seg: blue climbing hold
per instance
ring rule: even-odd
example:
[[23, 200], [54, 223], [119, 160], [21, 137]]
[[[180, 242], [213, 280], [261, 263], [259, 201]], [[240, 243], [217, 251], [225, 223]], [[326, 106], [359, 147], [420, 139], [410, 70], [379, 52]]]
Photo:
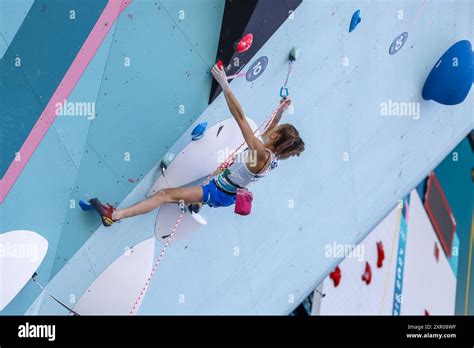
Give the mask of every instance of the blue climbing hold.
[[352, 32], [357, 26], [361, 21], [360, 12], [360, 10], [358, 10], [354, 12], [352, 16], [349, 28], [349, 32]]
[[92, 210], [93, 208], [93, 206], [89, 203], [83, 200], [80, 200], [79, 203], [80, 206], [83, 211]]
[[444, 105], [454, 105], [462, 103], [468, 95], [473, 82], [473, 65], [474, 55], [472, 51], [472, 47], [470, 42], [466, 40], [462, 40], [457, 42], [446, 51], [437, 62], [428, 76], [423, 87], [422, 94], [423, 99], [428, 100], [433, 100]]
[[203, 137], [205, 132], [207, 128], [207, 122], [203, 122], [199, 124], [192, 130], [191, 135], [193, 141], [200, 139]]

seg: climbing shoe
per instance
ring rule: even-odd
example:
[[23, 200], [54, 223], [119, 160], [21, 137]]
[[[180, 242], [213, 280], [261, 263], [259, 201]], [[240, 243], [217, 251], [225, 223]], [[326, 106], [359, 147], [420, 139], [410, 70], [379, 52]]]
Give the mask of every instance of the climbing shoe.
[[114, 207], [107, 203], [107, 205], [103, 205], [98, 198], [94, 198], [90, 200], [89, 201], [89, 202], [99, 215], [101, 217], [103, 225], [106, 227], [109, 227], [117, 221], [113, 220], [112, 218], [112, 214], [115, 209]]

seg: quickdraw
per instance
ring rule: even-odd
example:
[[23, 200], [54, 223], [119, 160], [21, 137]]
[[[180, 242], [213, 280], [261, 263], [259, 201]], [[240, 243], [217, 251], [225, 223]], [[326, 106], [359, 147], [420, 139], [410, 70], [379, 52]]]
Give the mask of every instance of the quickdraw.
[[289, 94], [288, 88], [285, 87], [281, 87], [280, 92], [280, 97], [282, 98], [286, 98], [290, 95]]
[[283, 98], [287, 98], [289, 95], [289, 91], [287, 87], [288, 82], [290, 75], [292, 71], [292, 65], [297, 59], [300, 54], [301, 50], [297, 46], [293, 47], [289, 54], [288, 61], [288, 70], [287, 75], [285, 81], [283, 85], [280, 89], [280, 97]]

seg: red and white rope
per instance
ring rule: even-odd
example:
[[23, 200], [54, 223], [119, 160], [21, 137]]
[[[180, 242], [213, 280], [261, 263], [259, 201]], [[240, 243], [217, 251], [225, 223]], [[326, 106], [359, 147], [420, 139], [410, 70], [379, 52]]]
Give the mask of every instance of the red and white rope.
[[147, 290], [152, 278], [158, 267], [171, 241], [184, 214], [184, 211], [181, 211], [181, 213], [178, 218], [160, 254], [147, 280], [138, 297], [129, 313], [129, 315], [133, 315], [138, 306], [146, 291]]

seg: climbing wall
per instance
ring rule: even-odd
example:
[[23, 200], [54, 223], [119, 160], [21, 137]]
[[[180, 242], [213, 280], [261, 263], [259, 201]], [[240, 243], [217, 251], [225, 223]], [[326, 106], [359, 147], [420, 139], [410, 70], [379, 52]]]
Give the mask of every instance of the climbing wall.
[[[356, 251], [350, 255], [340, 264], [341, 278], [337, 287], [331, 277], [326, 278], [319, 289], [326, 296], [317, 299], [320, 303], [316, 315], [454, 315], [456, 287], [456, 276], [446, 255], [442, 252], [440, 243], [418, 193], [415, 190], [411, 192], [406, 211], [407, 224], [399, 207], [395, 208], [369, 235], [355, 250], [365, 250], [365, 255], [358, 260]], [[384, 246], [385, 259], [380, 269], [376, 266], [378, 258], [376, 244], [380, 240]], [[366, 261], [372, 265], [372, 281], [368, 284], [362, 280]]]
[[[278, 105], [280, 89], [287, 75], [289, 50], [295, 45], [303, 49], [287, 85], [294, 105], [283, 121], [296, 125], [305, 141], [306, 151], [298, 158], [283, 161], [272, 175], [251, 188], [255, 197], [252, 215], [246, 217], [236, 216], [231, 209], [204, 209], [202, 213], [209, 223], [186, 239], [172, 243], [151, 282], [138, 314], [285, 314], [291, 312], [330, 272], [342, 257], [325, 255], [325, 246], [334, 244], [358, 244], [446, 155], [472, 128], [472, 92], [461, 105], [449, 107], [421, 100], [421, 89], [428, 73], [440, 55], [456, 40], [472, 38], [472, 1], [429, 2], [418, 17], [423, 1], [364, 2], [357, 5], [352, 1], [304, 1], [255, 54], [249, 62], [249, 67], [263, 57], [269, 59], [266, 68], [253, 82], [241, 77], [233, 80], [231, 86], [247, 114], [259, 124]], [[107, 119], [102, 119], [92, 131], [92, 148], [112, 151], [117, 146], [122, 156], [126, 142], [133, 147], [139, 161], [128, 167], [117, 158], [106, 160], [94, 153], [88, 163], [98, 165], [92, 158], [108, 163], [100, 168], [119, 177], [120, 185], [101, 185], [94, 180], [103, 175], [91, 165], [85, 166], [77, 182], [74, 198], [95, 194], [124, 206], [135, 203], [144, 197], [159, 175], [159, 158], [169, 149], [180, 150], [189, 142], [191, 129], [199, 122], [208, 121], [209, 127], [230, 116], [223, 96], [219, 95], [209, 107], [201, 113], [199, 101], [207, 103], [209, 91], [184, 88], [191, 83], [210, 86], [211, 80], [207, 72], [214, 62], [216, 50], [191, 65], [197, 69], [189, 74], [181, 53], [169, 57], [158, 52], [149, 56], [143, 47], [157, 47], [156, 40], [166, 48], [169, 37], [159, 42], [161, 32], [157, 27], [165, 22], [152, 20], [159, 9], [150, 10], [151, 1], [136, 2], [129, 6], [133, 19], [122, 17], [127, 26], [120, 28], [118, 44], [113, 51], [120, 58], [123, 51], [140, 52], [152, 75], [143, 72], [124, 76], [117, 61], [113, 60], [103, 82], [116, 92], [102, 97], [101, 106], [113, 120], [119, 111], [124, 124], [112, 123], [112, 130], [124, 132], [110, 143], [101, 137], [109, 131]], [[63, 298], [80, 297], [97, 277], [129, 247], [153, 236], [157, 212], [127, 220], [112, 229], [100, 228], [96, 217], [69, 210], [71, 217], [67, 236], [60, 243], [67, 246], [77, 231], [89, 239], [77, 251], [67, 250], [55, 266], [56, 274], [48, 288]], [[419, 103], [419, 113], [408, 115], [385, 115], [381, 110], [382, 104], [391, 102]], [[179, 120], [174, 108], [187, 98], [197, 98], [193, 114]], [[410, 34], [407, 42], [394, 56], [387, 53], [394, 37], [407, 30]], [[178, 52], [191, 50], [189, 36], [196, 32], [188, 28], [190, 34], [180, 40], [171, 40]], [[46, 298], [38, 310], [40, 314], [64, 313]], [[148, 98], [135, 102], [139, 112], [126, 103], [122, 91], [128, 91], [134, 101], [139, 97], [139, 86]], [[159, 63], [160, 59], [173, 63], [181, 79], [171, 88], [165, 88], [164, 81], [175, 81], [175, 70]], [[349, 22], [356, 8], [360, 10], [362, 20], [352, 33], [348, 32]], [[155, 101], [155, 80], [169, 98], [163, 99], [163, 110]], [[125, 168], [141, 179], [129, 187]], [[149, 123], [140, 123], [126, 115], [147, 115]], [[179, 13], [179, 6], [167, 8], [177, 3], [171, 1], [166, 9], [171, 13]], [[133, 27], [139, 33], [148, 32], [150, 43], [142, 35], [134, 34]], [[155, 258], [161, 251], [162, 242], [157, 243]]]
[[[408, 225], [408, 235], [405, 264], [403, 296], [401, 310], [401, 315], [422, 315], [426, 312], [431, 315], [454, 315], [455, 307], [457, 268], [453, 269], [446, 255], [440, 250], [442, 246], [419, 196], [412, 191], [410, 205], [410, 217]], [[458, 255], [458, 245], [451, 253], [455, 259]]]
[[[215, 59], [224, 5], [220, 0], [189, 1], [107, 0], [35, 1], [28, 10], [28, 0], [0, 1], [0, 30], [8, 45], [0, 63], [2, 121], [8, 118], [23, 122], [23, 128], [0, 126], [1, 140], [22, 135], [31, 121], [41, 115], [56, 89], [60, 89], [65, 72], [71, 67], [77, 67], [74, 56], [84, 44], [90, 61], [79, 60], [85, 71], [73, 69], [76, 82], [66, 100], [73, 105], [85, 103], [96, 107], [93, 114], [74, 113], [57, 117], [42, 130], [46, 131], [43, 138], [34, 137], [39, 143], [23, 170], [9, 181], [0, 180], [0, 233], [17, 229], [29, 229], [40, 234], [49, 241], [48, 253], [38, 272], [38, 279], [45, 285], [64, 266], [101, 224], [94, 216], [83, 214], [78, 205], [79, 200], [99, 195], [111, 203], [122, 202], [167, 150], [197, 118], [207, 106], [211, 83], [209, 68]], [[73, 281], [83, 279], [87, 282], [100, 272], [102, 265], [112, 261], [114, 251], [120, 255], [128, 241], [119, 238], [110, 259], [101, 252], [89, 256], [82, 250], [84, 258], [83, 272], [77, 272]], [[22, 314], [38, 295], [40, 290], [30, 282], [1, 314]], [[4, 161], [13, 159], [9, 156], [0, 156], [2, 174]], [[21, 66], [15, 68], [17, 54], [21, 59]], [[140, 239], [146, 231], [135, 231]], [[66, 299], [74, 295], [75, 291], [67, 294]], [[69, 13], [75, 9], [75, 17]]]
[[[326, 296], [322, 297], [318, 294], [313, 294], [320, 302], [319, 309], [314, 315], [391, 315], [394, 301], [395, 277], [397, 267], [398, 247], [402, 218], [401, 206], [396, 206], [375, 229], [370, 232], [369, 236], [354, 248], [339, 265], [340, 275], [339, 283], [335, 283], [333, 279], [329, 277], [325, 278], [318, 290]], [[372, 279], [368, 285], [362, 278], [368, 261], [371, 268]], [[380, 267], [376, 266], [379, 259], [377, 248], [377, 242], [381, 242], [383, 246], [384, 257]], [[334, 273], [331, 277], [335, 278]]]
[[[226, 0], [222, 22], [217, 53], [216, 61], [221, 60], [226, 68], [226, 72], [228, 76], [239, 73], [247, 64], [288, 17], [292, 15], [295, 9], [301, 4], [302, 0], [254, 0], [238, 1]], [[213, 80], [210, 96], [211, 103], [221, 91], [217, 83]], [[250, 41], [245, 39], [251, 37]], [[245, 43], [245, 46], [238, 45]]]

